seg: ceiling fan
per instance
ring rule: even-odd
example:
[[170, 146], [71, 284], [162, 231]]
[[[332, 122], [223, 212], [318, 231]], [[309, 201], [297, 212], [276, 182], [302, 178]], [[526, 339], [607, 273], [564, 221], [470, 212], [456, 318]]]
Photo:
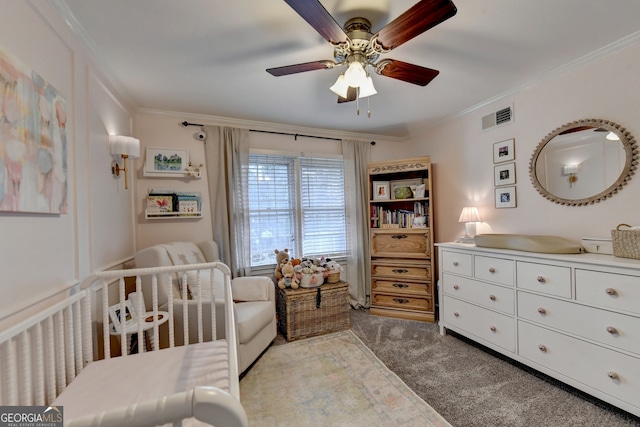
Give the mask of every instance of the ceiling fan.
[[392, 59], [382, 59], [378, 61], [380, 55], [386, 53], [455, 15], [458, 10], [450, 0], [421, 0], [375, 34], [371, 34], [371, 22], [363, 17], [354, 17], [346, 22], [343, 30], [318, 0], [284, 0], [290, 6], [334, 47], [334, 60], [322, 60], [266, 69], [272, 76], [280, 76], [347, 65], [347, 69], [330, 89], [338, 95], [338, 103], [347, 102], [373, 95], [377, 93], [367, 69], [369, 66], [378, 74], [421, 86], [425, 86], [438, 75], [440, 71]]

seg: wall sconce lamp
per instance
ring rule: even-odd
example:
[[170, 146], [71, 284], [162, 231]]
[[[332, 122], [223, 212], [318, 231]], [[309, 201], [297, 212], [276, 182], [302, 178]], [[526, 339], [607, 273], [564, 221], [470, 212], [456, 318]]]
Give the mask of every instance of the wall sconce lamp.
[[[139, 139], [127, 136], [117, 135], [110, 135], [109, 137], [110, 151], [113, 157], [117, 157], [112, 161], [111, 170], [114, 177], [119, 177], [122, 170], [125, 182], [125, 189], [128, 189], [127, 166], [127, 158], [136, 159], [140, 157], [140, 143]], [[118, 157], [119, 155], [123, 160], [123, 165], [121, 168]]]
[[458, 222], [465, 223], [465, 234], [463, 238], [457, 240], [457, 242], [470, 243], [474, 241], [474, 237], [476, 233], [476, 223], [482, 221], [479, 215], [477, 207], [464, 207], [459, 218]]
[[564, 165], [562, 169], [563, 175], [567, 176], [568, 174], [568, 181], [570, 185], [570, 189], [572, 187], [574, 183], [578, 181], [578, 177], [577, 174], [580, 170], [580, 165], [578, 164], [571, 164], [569, 165]]

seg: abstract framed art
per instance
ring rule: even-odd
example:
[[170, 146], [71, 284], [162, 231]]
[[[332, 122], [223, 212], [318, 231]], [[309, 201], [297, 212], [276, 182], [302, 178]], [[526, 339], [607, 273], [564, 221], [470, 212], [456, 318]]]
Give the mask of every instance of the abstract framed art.
[[517, 206], [516, 201], [516, 186], [509, 186], [507, 187], [500, 187], [495, 189], [495, 208], [514, 208]]

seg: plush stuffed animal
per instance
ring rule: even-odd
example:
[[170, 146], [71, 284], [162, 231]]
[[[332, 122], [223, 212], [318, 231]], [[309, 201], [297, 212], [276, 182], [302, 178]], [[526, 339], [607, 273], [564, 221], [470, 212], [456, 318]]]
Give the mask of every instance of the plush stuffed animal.
[[280, 252], [277, 248], [274, 251], [276, 255], [276, 261], [275, 278], [278, 282], [283, 276], [281, 272], [283, 265], [289, 262], [289, 256], [288, 249], [286, 248]]
[[278, 281], [279, 288], [283, 289], [288, 288], [297, 289], [299, 286], [299, 282], [294, 273], [294, 267], [291, 262], [287, 262], [289, 263], [284, 264], [281, 271], [283, 277]]

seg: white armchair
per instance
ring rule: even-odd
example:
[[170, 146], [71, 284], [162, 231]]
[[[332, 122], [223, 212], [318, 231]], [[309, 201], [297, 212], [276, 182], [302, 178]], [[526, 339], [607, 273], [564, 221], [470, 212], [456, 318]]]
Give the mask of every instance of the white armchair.
[[[275, 303], [275, 287], [270, 277], [241, 277], [232, 280], [232, 290], [237, 324], [239, 371], [244, 372], [272, 342], [277, 334]], [[187, 242], [177, 242], [155, 245], [137, 252], [135, 256], [136, 267], [154, 267], [220, 261], [217, 243], [213, 241], [206, 241], [198, 244]], [[160, 275], [158, 279], [158, 305], [160, 310], [166, 310], [168, 303], [168, 288], [173, 285], [175, 330], [175, 339], [176, 345], [184, 344], [183, 303], [180, 287], [175, 277]], [[187, 305], [189, 328], [189, 343], [195, 343], [198, 339], [196, 300], [188, 300]], [[221, 301], [216, 301], [216, 333], [218, 338], [224, 337], [224, 309]], [[205, 340], [211, 340], [211, 312], [209, 304], [203, 304], [203, 335]], [[145, 305], [149, 311], [152, 307], [152, 299], [150, 277], [142, 281]]]

